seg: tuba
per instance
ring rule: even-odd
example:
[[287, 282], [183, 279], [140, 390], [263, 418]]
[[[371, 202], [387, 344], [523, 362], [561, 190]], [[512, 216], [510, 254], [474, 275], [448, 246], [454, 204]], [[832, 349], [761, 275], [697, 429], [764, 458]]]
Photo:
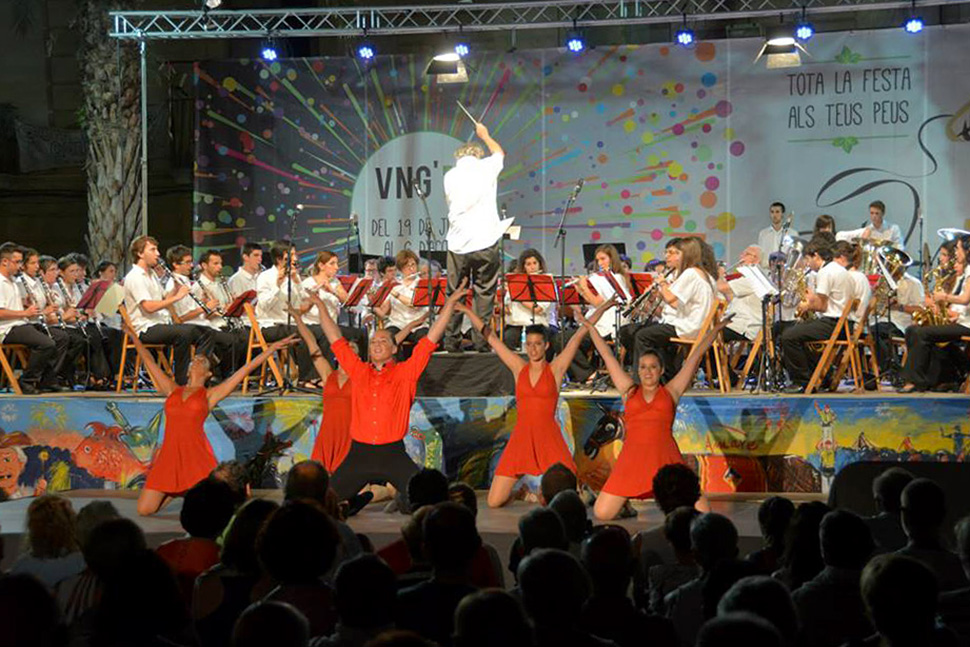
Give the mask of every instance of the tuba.
[[[895, 278], [899, 269], [909, 267], [913, 264], [913, 260], [905, 251], [884, 244], [878, 251], [877, 266], [884, 270], [890, 276]], [[892, 299], [891, 291], [884, 275], [880, 274], [872, 295], [875, 305], [875, 315], [880, 318], [886, 315], [891, 305]]]
[[[946, 264], [938, 265], [932, 272], [924, 273], [923, 280], [924, 294], [930, 294], [941, 291], [949, 292], [954, 287], [957, 276], [954, 259], [950, 259]], [[916, 325], [923, 326], [945, 325], [949, 323], [948, 314], [948, 306], [944, 303], [934, 302], [932, 306], [923, 306], [913, 313], [913, 320]], [[930, 287], [931, 282], [934, 286], [931, 291]]]

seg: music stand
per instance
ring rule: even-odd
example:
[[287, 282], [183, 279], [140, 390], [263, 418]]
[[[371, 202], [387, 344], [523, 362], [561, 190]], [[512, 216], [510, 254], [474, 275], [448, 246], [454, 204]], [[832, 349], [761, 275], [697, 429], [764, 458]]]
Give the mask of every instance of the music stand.
[[345, 288], [348, 292], [348, 296], [344, 304], [344, 308], [354, 307], [358, 305], [364, 297], [372, 284], [373, 279], [366, 277], [356, 278], [351, 287]]
[[349, 292], [357, 280], [357, 276], [353, 274], [347, 275], [339, 275], [336, 277], [339, 281], [342, 287], [345, 291]]
[[632, 272], [627, 275], [629, 276], [633, 292], [633, 298], [637, 298], [649, 290], [655, 280], [653, 275], [650, 273], [632, 273]]
[[79, 310], [90, 310], [95, 308], [109, 288], [111, 287], [112, 283], [106, 280], [99, 280], [91, 283], [75, 307]]
[[[771, 387], [778, 383], [779, 375], [769, 375], [769, 371], [773, 371], [775, 367], [770, 367], [769, 346], [776, 348], [773, 338], [773, 332], [768, 320], [768, 307], [772, 300], [779, 295], [779, 291], [758, 265], [741, 265], [736, 269], [744, 278], [748, 279], [754, 293], [762, 302], [762, 317], [763, 335], [758, 379], [753, 393], [761, 393], [765, 386]], [[741, 385], [742, 391], [745, 385]]]
[[256, 299], [257, 293], [255, 290], [249, 290], [242, 293], [235, 298], [225, 310], [224, 316], [238, 318], [244, 314], [244, 304], [252, 302]]
[[[552, 303], [557, 301], [556, 290], [556, 285], [551, 275], [537, 274], [514, 273], [506, 275], [505, 279], [510, 301], [517, 302]], [[535, 322], [535, 313], [533, 309], [532, 316], [533, 325]]]
[[382, 284], [371, 297], [369, 302], [370, 308], [376, 308], [382, 305], [384, 301], [388, 298], [392, 289], [400, 284], [395, 281], [389, 281]]
[[435, 308], [439, 308], [444, 306], [447, 287], [447, 279], [439, 277], [440, 278], [419, 279], [412, 301], [413, 307], [429, 307], [429, 323], [433, 321]]

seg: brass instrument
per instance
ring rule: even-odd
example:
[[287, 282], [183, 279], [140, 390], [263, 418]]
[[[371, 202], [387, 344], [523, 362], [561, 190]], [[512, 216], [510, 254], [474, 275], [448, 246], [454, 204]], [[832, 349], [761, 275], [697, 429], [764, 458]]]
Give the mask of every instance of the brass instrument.
[[[626, 318], [633, 317], [638, 317], [645, 312], [649, 313], [648, 319], [653, 318], [659, 305], [656, 298], [660, 293], [661, 281], [657, 280], [652, 283], [649, 288], [634, 299], [630, 303], [622, 312], [622, 316]], [[664, 273], [663, 280], [665, 281], [676, 271], [673, 268], [668, 270]]]
[[816, 318], [817, 314], [814, 310], [808, 310], [802, 311], [798, 307], [806, 298], [808, 290], [808, 281], [809, 271], [805, 270], [799, 271], [794, 269], [795, 277], [793, 282], [786, 281], [785, 287], [790, 295], [790, 300], [795, 300], [796, 317], [803, 321], [808, 321]]
[[[877, 265], [892, 277], [896, 277], [898, 270], [909, 267], [913, 264], [913, 259], [903, 250], [884, 245], [878, 250]], [[886, 316], [893, 300], [891, 291], [884, 275], [880, 271], [880, 276], [872, 295], [875, 305], [875, 315], [879, 318]]]
[[[955, 268], [955, 259], [951, 259], [945, 264], [939, 265], [932, 271], [924, 274], [922, 281], [925, 294], [931, 295], [937, 292], [949, 292], [953, 288], [957, 275]], [[921, 307], [914, 312], [912, 316], [914, 324], [921, 326], [944, 325], [949, 323], [947, 303], [934, 301], [933, 305]], [[929, 286], [931, 282], [935, 285], [931, 291]]]

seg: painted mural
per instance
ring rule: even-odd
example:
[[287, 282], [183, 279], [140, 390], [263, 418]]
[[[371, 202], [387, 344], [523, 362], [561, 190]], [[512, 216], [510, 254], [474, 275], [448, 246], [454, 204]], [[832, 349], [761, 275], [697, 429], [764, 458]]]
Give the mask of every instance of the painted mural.
[[[826, 492], [838, 470], [855, 461], [967, 461], [970, 405], [965, 397], [910, 398], [830, 397], [691, 397], [681, 400], [674, 433], [682, 451], [701, 476], [704, 489], [709, 492]], [[0, 497], [16, 498], [72, 489], [139, 489], [142, 485], [154, 451], [162, 439], [164, 424], [163, 400], [148, 398], [5, 398], [0, 403]], [[405, 445], [416, 463], [444, 470], [450, 477], [486, 489], [516, 420], [514, 397], [488, 398], [418, 398], [411, 411], [411, 427]], [[238, 460], [249, 465], [255, 487], [278, 488], [291, 465], [309, 457], [319, 426], [322, 407], [318, 398], [236, 398], [225, 400], [206, 421], [206, 431], [218, 460]], [[566, 440], [574, 452], [581, 480], [596, 490], [604, 483], [622, 446], [623, 424], [618, 398], [595, 396], [567, 396], [560, 400], [559, 414]], [[525, 488], [536, 489], [538, 479], [525, 479]]]

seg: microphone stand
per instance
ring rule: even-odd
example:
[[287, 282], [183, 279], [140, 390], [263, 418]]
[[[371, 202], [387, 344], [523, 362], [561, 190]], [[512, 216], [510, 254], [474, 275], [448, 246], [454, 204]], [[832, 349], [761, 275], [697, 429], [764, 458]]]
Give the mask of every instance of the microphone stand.
[[[359, 230], [358, 214], [351, 212], [351, 220], [350, 224], [356, 241], [358, 266], [358, 269], [362, 276], [366, 276], [365, 269], [365, 263]], [[357, 323], [358, 327], [362, 327], [363, 314], [358, 314], [357, 319]], [[347, 252], [348, 256], [348, 270], [350, 261], [350, 242], [348, 238]], [[353, 322], [353, 317], [352, 313], [348, 313], [348, 320]]]
[[[561, 214], [554, 243], [554, 248], [559, 246], [560, 256], [560, 266], [561, 272], [560, 276], [564, 285], [566, 280], [565, 271], [565, 245], [566, 231], [564, 225], [565, 219], [569, 210], [576, 200], [584, 182], [580, 177], [576, 187], [570, 195]], [[560, 348], [565, 348], [565, 331], [564, 320], [565, 304], [560, 302], [557, 314], [559, 319], [560, 329]]]
[[420, 199], [422, 204], [427, 221], [426, 232], [426, 241], [428, 257], [429, 277], [429, 305], [428, 322], [429, 328], [433, 325], [435, 318], [435, 302], [437, 298], [437, 290], [431, 270], [431, 253], [435, 236], [433, 229], [433, 224], [425, 194], [420, 187], [418, 180], [414, 180], [413, 185], [414, 190]]

